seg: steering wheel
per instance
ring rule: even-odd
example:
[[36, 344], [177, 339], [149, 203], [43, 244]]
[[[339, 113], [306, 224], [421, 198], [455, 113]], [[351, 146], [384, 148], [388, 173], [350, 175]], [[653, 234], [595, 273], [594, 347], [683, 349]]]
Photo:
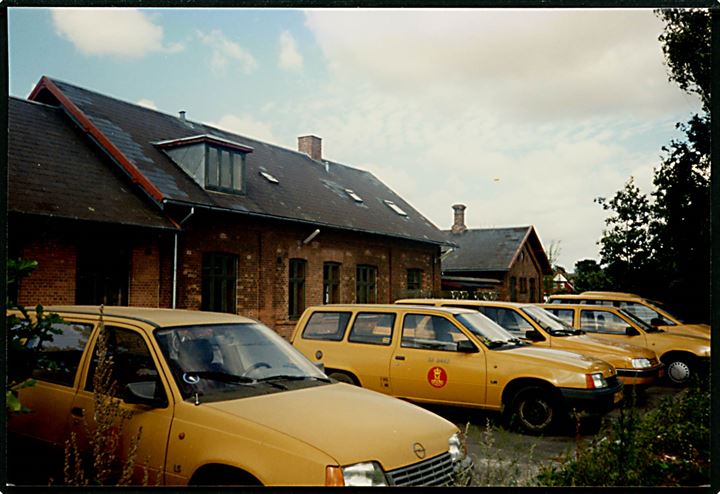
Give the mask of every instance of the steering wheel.
[[252, 372], [253, 371], [260, 368], [269, 368], [273, 367], [269, 364], [261, 361], [262, 362], [257, 362], [253, 364], [245, 370], [242, 374], [242, 376], [246, 376]]

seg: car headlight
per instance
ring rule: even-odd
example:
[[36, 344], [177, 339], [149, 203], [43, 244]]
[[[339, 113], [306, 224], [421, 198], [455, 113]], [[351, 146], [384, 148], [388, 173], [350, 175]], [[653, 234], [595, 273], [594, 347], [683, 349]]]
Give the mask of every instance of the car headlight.
[[457, 462], [462, 460], [465, 456], [465, 450], [464, 445], [459, 433], [455, 433], [449, 438], [448, 443], [448, 451], [453, 462]]
[[359, 463], [341, 468], [345, 486], [387, 486], [387, 480], [381, 466], [376, 462], [367, 462], [363, 463]]
[[594, 373], [590, 374], [586, 374], [586, 380], [587, 388], [591, 389], [595, 389], [607, 387], [608, 385], [602, 374], [603, 373]]
[[652, 365], [649, 359], [645, 358], [633, 358], [632, 361], [632, 367], [635, 368], [650, 368]]

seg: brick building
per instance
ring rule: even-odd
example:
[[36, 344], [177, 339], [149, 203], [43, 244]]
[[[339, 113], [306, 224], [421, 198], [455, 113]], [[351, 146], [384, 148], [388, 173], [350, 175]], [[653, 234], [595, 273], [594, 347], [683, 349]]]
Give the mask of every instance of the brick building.
[[453, 205], [454, 213], [454, 222], [450, 230], [446, 231], [449, 238], [457, 246], [449, 248], [442, 258], [442, 285], [444, 290], [458, 290], [468, 292], [491, 292], [500, 300], [527, 302], [543, 302], [544, 290], [544, 275], [552, 275], [552, 270], [541, 242], [533, 226], [497, 228], [468, 229], [465, 224], [465, 206], [461, 204]]
[[333, 302], [387, 302], [416, 293], [440, 292], [440, 247], [449, 243], [441, 231], [370, 173], [323, 159], [320, 137], [300, 136], [297, 152], [187, 120], [183, 111], [177, 118], [43, 76], [28, 100], [9, 99], [9, 256], [39, 260], [39, 269], [15, 288], [20, 304], [110, 304], [169, 307], [236, 312], [259, 319], [287, 336], [305, 306]]

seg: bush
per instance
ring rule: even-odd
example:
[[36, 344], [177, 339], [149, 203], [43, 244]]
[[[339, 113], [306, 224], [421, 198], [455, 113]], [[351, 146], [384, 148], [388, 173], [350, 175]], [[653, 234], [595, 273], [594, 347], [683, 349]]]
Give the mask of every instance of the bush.
[[710, 483], [710, 391], [695, 382], [692, 386], [675, 396], [664, 399], [657, 408], [642, 416], [633, 405], [622, 408], [619, 416], [589, 447], [577, 449], [574, 456], [565, 460], [560, 466], [544, 467], [537, 478], [538, 485], [549, 486], [695, 486]]

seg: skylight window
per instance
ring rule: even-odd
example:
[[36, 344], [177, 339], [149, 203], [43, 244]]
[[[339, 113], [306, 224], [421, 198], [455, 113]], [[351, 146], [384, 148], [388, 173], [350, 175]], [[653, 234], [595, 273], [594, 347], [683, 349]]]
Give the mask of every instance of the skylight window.
[[407, 213], [398, 206], [393, 202], [388, 200], [384, 200], [384, 203], [396, 213], [399, 215], [403, 216], [407, 216]]
[[355, 201], [359, 203], [362, 203], [363, 201], [364, 200], [353, 191], [354, 190], [349, 189], [345, 189], [345, 192]]
[[260, 175], [264, 177], [265, 179], [271, 183], [277, 184], [280, 182], [272, 175], [264, 171], [259, 171]]

